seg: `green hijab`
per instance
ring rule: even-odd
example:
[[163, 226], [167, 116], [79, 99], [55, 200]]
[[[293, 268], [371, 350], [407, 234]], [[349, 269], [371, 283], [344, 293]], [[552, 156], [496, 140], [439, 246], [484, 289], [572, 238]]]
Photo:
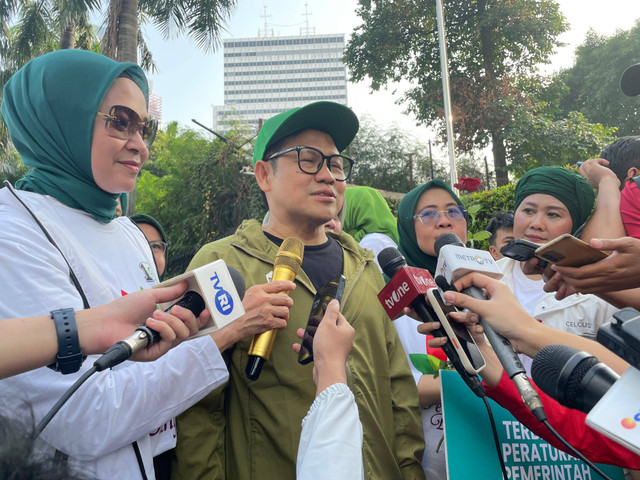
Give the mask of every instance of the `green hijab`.
[[142, 68], [133, 63], [119, 63], [100, 54], [82, 50], [58, 50], [33, 59], [20, 69], [5, 85], [1, 109], [3, 119], [6, 124], [13, 142], [24, 164], [33, 168], [15, 185], [19, 189], [52, 196], [69, 207], [85, 211], [101, 222], [107, 223], [114, 218], [119, 193], [113, 194], [100, 189], [95, 183], [91, 168], [91, 147], [95, 117], [104, 96], [114, 81], [124, 72], [139, 86], [148, 103], [148, 84]]
[[[398, 217], [397, 221], [399, 237], [399, 250], [405, 258], [409, 266], [425, 269], [434, 274], [437, 263], [437, 257], [426, 254], [420, 248], [417, 241], [413, 216], [419, 200], [421, 196], [424, 192], [433, 188], [440, 188], [446, 190], [457, 203], [462, 206], [463, 204], [447, 183], [439, 179], [435, 179], [415, 188], [405, 195], [401, 201], [398, 208]], [[467, 239], [460, 239], [464, 242]]]
[[343, 230], [351, 235], [356, 241], [360, 242], [365, 235], [372, 233], [381, 233], [386, 235], [392, 239], [397, 245], [398, 241], [398, 234], [396, 221], [391, 212], [387, 203], [377, 189], [365, 186], [348, 187], [345, 191], [345, 198], [346, 210], [343, 223]]
[[569, 211], [572, 221], [572, 232], [574, 232], [586, 222], [592, 210], [595, 198], [593, 189], [586, 179], [564, 168], [555, 166], [544, 166], [529, 170], [520, 180], [516, 186], [515, 193], [515, 204], [514, 211], [529, 195], [538, 194], [545, 194], [550, 195], [562, 202]]
[[129, 217], [132, 221], [138, 225], [143, 224], [148, 224], [154, 227], [159, 233], [163, 242], [168, 243], [168, 240], [165, 231], [157, 220], [151, 216], [146, 214], [136, 213]]

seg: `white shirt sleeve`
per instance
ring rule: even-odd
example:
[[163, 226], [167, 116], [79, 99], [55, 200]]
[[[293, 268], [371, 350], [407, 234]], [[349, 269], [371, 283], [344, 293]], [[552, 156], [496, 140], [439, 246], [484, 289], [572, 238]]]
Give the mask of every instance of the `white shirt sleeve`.
[[[93, 460], [130, 444], [146, 436], [161, 425], [196, 403], [211, 391], [228, 380], [228, 371], [213, 339], [207, 336], [183, 343], [156, 361], [147, 363], [127, 362], [121, 368], [95, 373], [79, 390], [74, 393], [41, 434], [42, 439], [56, 449], [81, 461]], [[11, 403], [21, 399], [32, 408], [38, 422], [72, 384], [90, 367], [97, 356], [91, 356], [86, 359], [82, 369], [77, 374], [65, 375], [43, 368], [4, 380], [0, 385], [5, 408], [10, 408]]]
[[334, 479], [349, 480], [357, 480], [364, 479], [362, 448], [363, 444], [363, 431], [354, 397], [347, 385], [340, 383], [336, 383], [327, 388], [316, 398], [302, 422], [302, 430], [297, 457], [296, 476], [298, 480]]

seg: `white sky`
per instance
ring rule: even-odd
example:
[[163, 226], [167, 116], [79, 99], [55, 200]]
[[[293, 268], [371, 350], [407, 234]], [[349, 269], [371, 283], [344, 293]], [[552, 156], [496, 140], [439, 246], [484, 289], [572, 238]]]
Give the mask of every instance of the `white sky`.
[[[153, 83], [153, 91], [163, 98], [163, 123], [176, 120], [181, 124], [196, 129], [200, 128], [190, 121], [194, 118], [208, 127], [212, 125], [212, 106], [223, 103], [223, 64], [222, 49], [212, 54], [203, 53], [184, 37], [167, 41], [151, 26], [146, 26], [147, 40], [160, 72], [149, 77]], [[619, 29], [629, 29], [640, 16], [640, 0], [559, 0], [559, 4], [570, 25], [570, 30], [559, 39], [568, 44], [553, 57], [552, 70], [571, 64], [575, 47], [582, 43], [589, 28], [608, 36]], [[264, 29], [264, 6], [267, 6], [269, 33], [273, 27], [275, 35], [296, 35], [304, 25], [305, 5], [303, 1], [287, 0], [238, 0], [239, 4], [228, 25], [227, 32], [222, 38], [238, 38], [255, 36]], [[412, 131], [424, 141], [431, 136], [426, 127], [416, 127], [414, 119], [402, 113], [403, 107], [394, 103], [398, 96], [391, 91], [381, 91], [370, 94], [367, 81], [356, 84], [348, 83], [348, 103], [358, 115], [370, 114], [384, 127], [394, 122]], [[309, 20], [310, 27], [315, 27], [315, 34], [336, 33], [345, 33], [347, 40], [359, 20], [355, 12], [357, 5], [357, 0], [308, 0]]]

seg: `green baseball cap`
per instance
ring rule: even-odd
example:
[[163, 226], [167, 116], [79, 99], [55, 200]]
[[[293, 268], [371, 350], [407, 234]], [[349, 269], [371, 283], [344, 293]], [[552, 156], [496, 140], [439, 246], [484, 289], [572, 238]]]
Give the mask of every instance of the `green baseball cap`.
[[253, 164], [255, 165], [258, 160], [262, 160], [267, 149], [277, 142], [300, 131], [312, 129], [325, 132], [331, 136], [338, 150], [341, 151], [349, 145], [355, 136], [359, 128], [359, 122], [357, 117], [351, 109], [344, 105], [333, 102], [319, 101], [300, 107], [294, 108], [279, 114], [265, 121], [256, 139], [253, 154]]

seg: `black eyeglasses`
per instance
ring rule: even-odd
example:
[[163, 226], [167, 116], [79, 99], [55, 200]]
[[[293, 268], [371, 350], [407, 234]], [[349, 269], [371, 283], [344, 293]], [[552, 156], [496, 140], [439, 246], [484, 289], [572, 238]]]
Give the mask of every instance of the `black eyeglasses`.
[[152, 250], [153, 251], [157, 251], [163, 253], [165, 253], [168, 247], [168, 244], [162, 241], [150, 241], [149, 244]]
[[109, 135], [124, 140], [130, 139], [136, 132], [140, 132], [141, 136], [147, 147], [150, 147], [154, 140], [157, 132], [158, 124], [156, 120], [148, 118], [144, 121], [141, 120], [139, 115], [132, 109], [121, 105], [113, 105], [108, 114], [103, 112], [98, 111], [97, 115], [106, 118], [105, 127]]
[[349, 177], [351, 173], [353, 165], [353, 160], [347, 157], [338, 154], [326, 156], [319, 150], [312, 147], [300, 146], [296, 146], [276, 153], [268, 157], [266, 161], [272, 160], [277, 157], [293, 151], [297, 151], [297, 160], [299, 169], [304, 173], [314, 175], [318, 173], [326, 160], [329, 169], [333, 177], [337, 181], [346, 181]]

